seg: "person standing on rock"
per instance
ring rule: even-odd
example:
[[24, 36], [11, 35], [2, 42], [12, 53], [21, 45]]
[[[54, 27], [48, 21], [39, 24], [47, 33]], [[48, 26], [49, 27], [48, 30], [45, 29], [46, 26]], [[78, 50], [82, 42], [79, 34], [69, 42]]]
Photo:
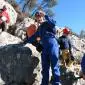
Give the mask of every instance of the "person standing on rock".
[[71, 66], [69, 65], [73, 62], [74, 58], [71, 51], [71, 46], [72, 48], [70, 40], [68, 37], [69, 33], [70, 35], [70, 30], [69, 29], [65, 27], [63, 30], [63, 35], [59, 37], [58, 42], [60, 46], [60, 56], [63, 66], [66, 66], [64, 67], [69, 66]]
[[[54, 20], [50, 18], [46, 15], [45, 14], [43, 11], [39, 11], [35, 13], [35, 17], [38, 23], [40, 23], [40, 26], [39, 26], [37, 31], [32, 37], [28, 38], [27, 42], [30, 43], [34, 42], [36, 38], [38, 41], [38, 42], [41, 41], [43, 49], [42, 50], [41, 58], [42, 64], [42, 81], [41, 85], [48, 85], [49, 81], [49, 72], [50, 66], [51, 66], [53, 78], [52, 83], [52, 85], [59, 85], [60, 83], [60, 77], [59, 62], [59, 46], [55, 36], [56, 33], [55, 22]], [[25, 42], [26, 44], [26, 41]]]

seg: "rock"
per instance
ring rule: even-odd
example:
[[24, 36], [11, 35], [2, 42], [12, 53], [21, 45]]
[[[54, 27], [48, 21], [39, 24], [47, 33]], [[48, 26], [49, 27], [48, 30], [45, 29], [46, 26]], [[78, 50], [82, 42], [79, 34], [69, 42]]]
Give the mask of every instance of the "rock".
[[40, 85], [41, 83], [42, 78], [41, 71], [42, 70], [41, 63], [41, 55], [32, 44], [26, 44], [25, 47], [29, 47], [30, 48], [32, 52], [32, 56], [36, 57], [37, 59], [38, 57], [38, 60], [34, 60], [34, 63], [32, 64], [38, 63], [36, 67], [33, 72], [35, 74], [36, 74], [35, 80], [33, 84], [31, 85]]
[[34, 24], [34, 20], [28, 17], [27, 18], [23, 18], [25, 19], [21, 22], [16, 24], [15, 36], [17, 36], [22, 39], [24, 39], [26, 35], [26, 31], [28, 27], [32, 24]]
[[[32, 65], [31, 50], [29, 48], [23, 47], [20, 46], [16, 44], [17, 45], [9, 45], [5, 46], [2, 48], [0, 48], [0, 71], [2, 79], [8, 84], [14, 82], [15, 82], [19, 83], [23, 81], [24, 83], [25, 80], [29, 80], [33, 71], [32, 70], [31, 64]], [[29, 79], [25, 79], [28, 77], [29, 77]]]
[[[0, 35], [0, 70], [1, 80], [0, 78], [1, 82], [0, 82], [1, 84], [0, 85], [3, 85], [5, 83], [7, 85], [24, 85], [29, 84], [27, 85], [32, 85], [35, 80], [36, 80], [35, 77], [36, 77], [38, 73], [36, 69], [35, 71], [35, 68], [38, 69], [36, 68], [39, 62], [39, 59], [35, 56], [39, 56], [37, 55], [33, 56], [32, 51], [28, 46], [23, 46], [20, 44], [17, 43], [21, 41], [19, 38], [13, 36], [8, 33], [4, 32], [3, 31]], [[35, 84], [38, 85], [40, 84]]]
[[85, 85], [85, 80], [81, 79], [80, 79], [73, 84], [74, 85]]
[[6, 32], [2, 32], [0, 35], [0, 47], [10, 44], [17, 44], [17, 43], [21, 42], [21, 39], [10, 34]]
[[17, 17], [17, 13], [14, 8], [13, 8], [11, 4], [10, 4], [4, 0], [0, 0], [0, 9], [2, 9], [4, 5], [6, 6], [8, 14], [9, 14], [10, 20], [9, 26], [14, 25], [16, 23]]
[[79, 77], [80, 67], [79, 65], [76, 65], [68, 68], [62, 67], [60, 68], [61, 72], [61, 78], [60, 76], [61, 80], [62, 85], [85, 85], [85, 81], [81, 78], [77, 78]]

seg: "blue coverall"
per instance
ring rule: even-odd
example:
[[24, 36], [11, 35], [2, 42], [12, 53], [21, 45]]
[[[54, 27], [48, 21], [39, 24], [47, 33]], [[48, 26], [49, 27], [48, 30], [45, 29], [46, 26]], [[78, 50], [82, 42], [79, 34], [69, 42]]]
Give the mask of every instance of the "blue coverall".
[[85, 53], [84, 55], [81, 62], [81, 68], [84, 75], [85, 75]]
[[31, 43], [35, 40], [35, 38], [39, 36], [41, 39], [42, 44], [43, 48], [41, 56], [42, 66], [42, 81], [41, 85], [48, 85], [49, 81], [49, 70], [51, 64], [52, 73], [53, 77], [53, 80], [52, 85], [59, 85], [60, 81], [60, 79], [58, 78], [60, 78], [59, 63], [58, 64], [59, 56], [59, 48], [58, 43], [55, 36], [56, 29], [55, 28], [55, 21], [54, 21], [47, 16], [45, 16], [46, 20], [46, 21], [42, 23], [38, 29], [38, 30], [32, 37], [28, 39], [28, 42]]

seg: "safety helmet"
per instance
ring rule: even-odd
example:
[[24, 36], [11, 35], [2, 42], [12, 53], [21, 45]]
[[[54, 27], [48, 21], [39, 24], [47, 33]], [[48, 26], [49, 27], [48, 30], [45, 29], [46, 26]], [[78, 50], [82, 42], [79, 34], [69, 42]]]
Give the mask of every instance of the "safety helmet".
[[41, 10], [40, 10], [35, 13], [35, 17], [42, 16], [46, 15], [44, 14], [46, 13]]
[[70, 32], [70, 30], [69, 29], [65, 27], [63, 30], [63, 34], [69, 34]]

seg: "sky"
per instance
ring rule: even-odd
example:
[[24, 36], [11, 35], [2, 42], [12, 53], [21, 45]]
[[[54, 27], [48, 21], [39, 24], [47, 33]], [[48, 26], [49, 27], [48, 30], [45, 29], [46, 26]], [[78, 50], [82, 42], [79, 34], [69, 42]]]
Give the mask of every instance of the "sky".
[[58, 0], [58, 5], [57, 6], [53, 8], [53, 10], [55, 14], [55, 18], [57, 22], [57, 25], [61, 27], [66, 26], [67, 26], [73, 30], [75, 32], [79, 34], [82, 29], [85, 30], [85, 0]]
[[[57, 26], [62, 27], [67, 26], [72, 29], [72, 30], [78, 34], [79, 34], [82, 29], [84, 30], [85, 28], [85, 0], [58, 0], [58, 5], [56, 5], [53, 9], [54, 15], [55, 13], [54, 19], [56, 20], [57, 24]], [[17, 2], [21, 0], [16, 0]]]

